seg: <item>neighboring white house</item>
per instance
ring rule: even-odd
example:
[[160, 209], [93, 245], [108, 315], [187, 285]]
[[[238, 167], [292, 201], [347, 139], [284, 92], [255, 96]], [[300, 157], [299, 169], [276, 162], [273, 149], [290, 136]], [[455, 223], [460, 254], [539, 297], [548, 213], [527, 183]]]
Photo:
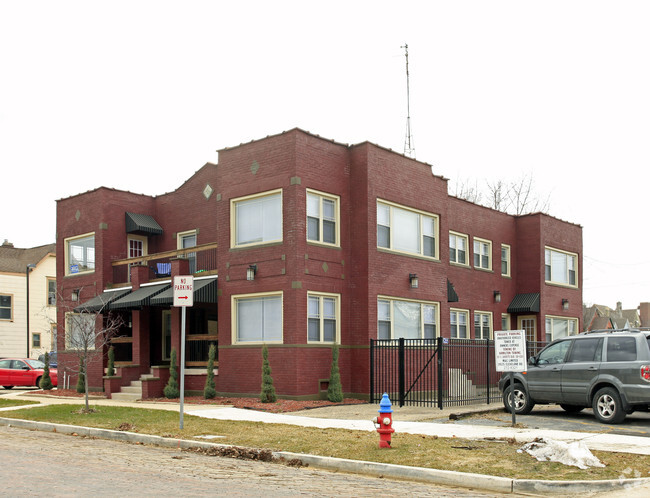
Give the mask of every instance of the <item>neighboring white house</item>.
[[[0, 357], [26, 357], [37, 358], [40, 354], [54, 350], [56, 346], [56, 245], [52, 244], [31, 248], [15, 248], [6, 239], [0, 247]], [[29, 337], [27, 329], [27, 281], [29, 277]]]

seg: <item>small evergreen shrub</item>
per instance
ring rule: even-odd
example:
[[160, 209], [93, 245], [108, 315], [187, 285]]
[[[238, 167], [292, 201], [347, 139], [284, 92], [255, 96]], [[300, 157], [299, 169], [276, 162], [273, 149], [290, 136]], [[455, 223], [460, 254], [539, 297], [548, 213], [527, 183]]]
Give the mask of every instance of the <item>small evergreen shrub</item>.
[[114, 366], [115, 356], [114, 347], [110, 345], [108, 352], [107, 376], [110, 377], [115, 376], [115, 370]]
[[262, 369], [262, 390], [260, 398], [262, 403], [272, 403], [277, 401], [277, 398], [271, 375], [271, 368], [268, 359], [268, 349], [265, 343], [262, 349], [263, 362]]
[[84, 394], [85, 392], [85, 375], [83, 363], [83, 359], [81, 359], [80, 362], [79, 369], [79, 373], [77, 381], [76, 388], [77, 393]]
[[180, 392], [178, 380], [178, 372], [176, 366], [177, 360], [177, 356], [175, 348], [172, 348], [170, 358], [170, 377], [168, 382], [164, 389], [164, 396], [169, 399], [174, 399], [180, 397]]
[[209, 353], [207, 369], [207, 374], [206, 381], [204, 389], [204, 399], [212, 399], [216, 397], [216, 393], [214, 377], [214, 363], [216, 355], [216, 346], [212, 344], [209, 349]]
[[338, 362], [339, 352], [339, 348], [336, 343], [332, 349], [332, 362], [329, 382], [328, 391], [328, 401], [339, 403], [343, 401], [343, 395]]
[[49, 368], [49, 353], [45, 352], [44, 362], [45, 364], [44, 368], [44, 372], [39, 383], [39, 387], [44, 390], [50, 390], [54, 387], [51, 380]]

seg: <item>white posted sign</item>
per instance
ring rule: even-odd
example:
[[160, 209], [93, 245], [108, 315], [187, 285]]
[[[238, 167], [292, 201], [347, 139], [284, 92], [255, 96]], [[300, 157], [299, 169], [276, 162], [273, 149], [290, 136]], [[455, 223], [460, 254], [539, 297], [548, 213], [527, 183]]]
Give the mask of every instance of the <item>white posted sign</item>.
[[526, 346], [526, 338], [524, 330], [511, 330], [507, 331], [494, 331], [495, 357], [496, 372], [523, 372], [527, 370]]
[[175, 276], [173, 284], [173, 307], [193, 307], [193, 276]]

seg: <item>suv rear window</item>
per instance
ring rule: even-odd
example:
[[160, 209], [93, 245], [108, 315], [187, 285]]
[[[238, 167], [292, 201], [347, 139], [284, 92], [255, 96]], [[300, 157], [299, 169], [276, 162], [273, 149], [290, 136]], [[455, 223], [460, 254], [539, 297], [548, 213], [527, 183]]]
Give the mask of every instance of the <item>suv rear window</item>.
[[637, 356], [636, 345], [636, 339], [633, 337], [609, 337], [607, 343], [607, 362], [628, 361], [635, 361]]

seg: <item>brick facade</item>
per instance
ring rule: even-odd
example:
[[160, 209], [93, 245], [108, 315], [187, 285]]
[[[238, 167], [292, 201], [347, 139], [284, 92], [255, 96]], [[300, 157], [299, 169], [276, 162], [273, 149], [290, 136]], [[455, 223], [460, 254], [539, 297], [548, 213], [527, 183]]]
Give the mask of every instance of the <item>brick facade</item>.
[[[316, 397], [322, 392], [331, 371], [331, 344], [308, 342], [307, 292], [339, 296], [340, 370], [345, 394], [367, 396], [369, 388], [369, 339], [378, 337], [378, 297], [436, 304], [438, 334], [449, 337], [449, 309], [467, 310], [469, 335], [473, 338], [474, 311], [492, 313], [491, 331], [502, 329], [501, 321], [516, 294], [539, 293], [540, 311], [534, 313], [538, 340], [545, 338], [545, 316], [580, 319], [582, 299], [582, 228], [540, 213], [514, 217], [449, 196], [446, 179], [433, 173], [430, 166], [372, 144], [343, 145], [295, 129], [288, 132], [219, 151], [219, 165], [207, 164], [175, 191], [155, 198], [103, 188], [58, 201], [57, 211], [57, 280], [61, 294], [67, 299], [73, 290], [82, 288], [80, 303], [119, 283], [114, 281], [113, 262], [126, 257], [127, 240], [124, 217], [126, 211], [153, 216], [163, 229], [163, 234], [148, 237], [149, 255], [177, 249], [176, 233], [197, 230], [197, 245], [217, 242], [218, 300], [211, 308], [218, 317], [219, 368], [215, 380], [218, 393], [258, 395], [261, 381], [261, 343], [233, 343], [233, 296], [282, 293], [282, 341], [268, 344], [275, 390], [284, 397]], [[437, 256], [430, 258], [377, 247], [377, 200], [437, 218]], [[269, 191], [282, 192], [282, 241], [237, 248], [231, 245], [232, 200]], [[131, 362], [143, 373], [160, 364], [162, 307], [146, 307], [130, 312], [134, 325]], [[337, 247], [307, 241], [307, 191], [337, 196], [340, 213], [337, 222], [341, 240]], [[94, 231], [96, 270], [91, 273], [65, 276], [64, 239]], [[546, 246], [577, 255], [577, 287], [546, 284], [544, 268]], [[469, 265], [449, 264], [449, 231], [467, 236]], [[491, 270], [476, 269], [472, 263], [472, 244], [475, 237], [491, 243]], [[179, 310], [171, 309], [172, 345], [180, 348]], [[510, 247], [510, 276], [501, 276], [501, 244]], [[202, 390], [204, 375], [189, 376], [187, 389]], [[101, 390], [101, 368], [90, 373], [91, 385]], [[459, 301], [448, 302], [448, 281], [455, 287]], [[253, 281], [245, 279], [250, 264], [258, 268]], [[409, 273], [418, 275], [418, 289], [409, 286]], [[59, 309], [59, 330], [63, 332], [65, 307]], [[59, 352], [65, 351], [65, 335], [59, 333]], [[510, 314], [510, 328], [518, 327], [517, 314]], [[493, 291], [500, 291], [501, 301], [496, 304]], [[562, 299], [569, 301], [569, 310], [562, 309]]]

